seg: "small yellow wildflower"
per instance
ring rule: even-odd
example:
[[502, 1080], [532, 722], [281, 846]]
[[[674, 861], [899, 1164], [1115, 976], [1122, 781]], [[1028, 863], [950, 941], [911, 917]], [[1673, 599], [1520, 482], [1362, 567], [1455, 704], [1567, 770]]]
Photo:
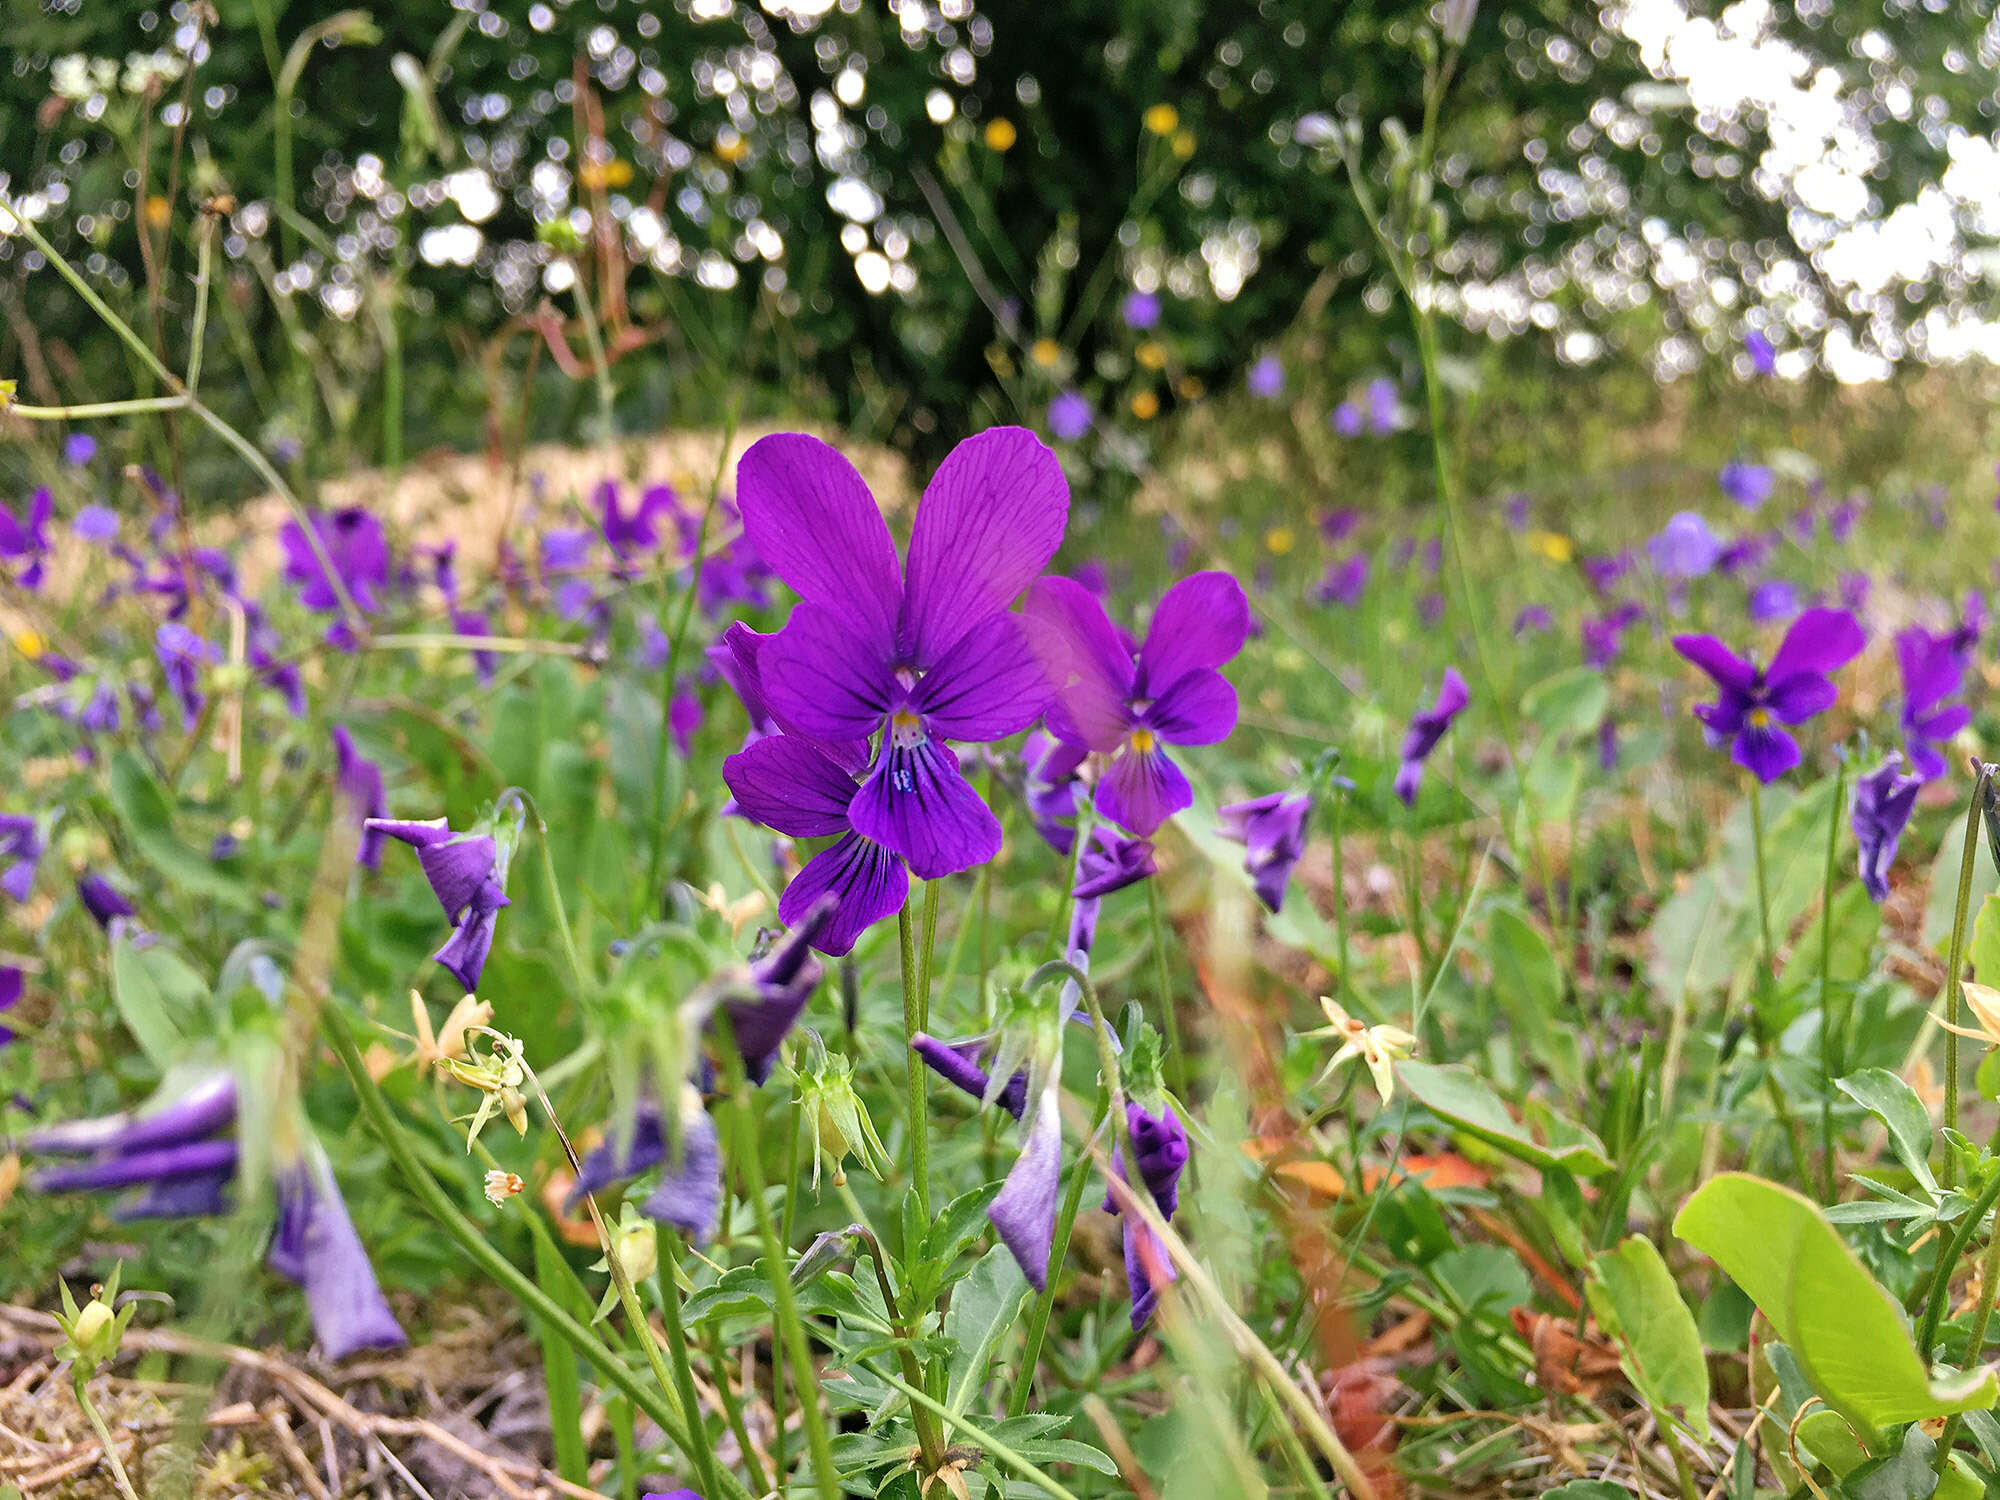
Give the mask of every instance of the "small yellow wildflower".
[[1053, 368], [1060, 363], [1062, 356], [1062, 346], [1053, 338], [1042, 337], [1035, 340], [1030, 349], [1030, 356], [1035, 364], [1045, 369]]
[[1278, 557], [1288, 554], [1293, 550], [1296, 540], [1295, 534], [1291, 528], [1283, 526], [1275, 526], [1267, 532], [1264, 541], [1267, 550]]
[[1159, 410], [1159, 400], [1156, 394], [1149, 390], [1143, 390], [1131, 397], [1130, 408], [1135, 417], [1143, 421], [1150, 420], [1156, 416]]
[[1368, 1026], [1350, 1015], [1333, 998], [1323, 996], [1319, 1002], [1331, 1025], [1308, 1034], [1338, 1038], [1342, 1044], [1320, 1075], [1321, 1083], [1343, 1064], [1358, 1056], [1365, 1062], [1384, 1106], [1393, 1100], [1395, 1084], [1392, 1062], [1412, 1057], [1417, 1039], [1408, 1031], [1391, 1025]]
[[1134, 352], [1135, 360], [1143, 367], [1149, 370], [1156, 371], [1163, 369], [1167, 360], [1167, 352], [1163, 345], [1153, 340], [1146, 340], [1137, 346]]
[[1177, 110], [1173, 105], [1162, 102], [1148, 107], [1142, 116], [1142, 122], [1146, 130], [1157, 136], [1169, 137], [1178, 129], [1180, 118]]
[[4, 413], [15, 403], [17, 390], [17, 382], [13, 380], [0, 380], [0, 413]]
[[1017, 143], [1018, 135], [1017, 129], [1011, 121], [1003, 117], [996, 117], [985, 125], [983, 136], [986, 147], [997, 153], [1004, 153]]
[[26, 629], [12, 635], [11, 642], [15, 650], [30, 661], [39, 660], [47, 650], [47, 642], [39, 633], [31, 629]]
[[161, 230], [167, 226], [171, 218], [171, 208], [167, 199], [159, 195], [150, 195], [144, 202], [143, 213], [146, 224], [150, 229]]
[[1529, 548], [1549, 561], [1558, 564], [1566, 564], [1574, 558], [1575, 548], [1573, 541], [1565, 535], [1539, 530], [1530, 533], [1527, 538]]
[[1175, 157], [1181, 160], [1189, 160], [1196, 150], [1196, 138], [1192, 131], [1181, 130], [1174, 133], [1170, 141], [1170, 148]]

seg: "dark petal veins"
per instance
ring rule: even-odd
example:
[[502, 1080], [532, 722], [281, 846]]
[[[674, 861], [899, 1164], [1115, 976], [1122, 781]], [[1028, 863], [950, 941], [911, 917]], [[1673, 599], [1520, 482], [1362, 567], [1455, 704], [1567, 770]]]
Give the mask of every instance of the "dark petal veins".
[[[1027, 622], [1012, 614], [998, 613], [970, 627], [922, 679], [911, 696], [911, 706], [923, 715], [931, 733], [943, 739], [980, 744], [1006, 738], [1026, 728], [1040, 716], [1053, 695], [1048, 649], [1037, 650]], [[1055, 639], [1053, 632], [1042, 630], [1044, 637]]]
[[857, 789], [855, 781], [814, 743], [783, 735], [757, 741], [724, 761], [723, 777], [744, 816], [794, 838], [821, 837], [847, 831], [848, 809]]
[[1766, 784], [1773, 782], [1799, 764], [1802, 754], [1796, 740], [1785, 730], [1773, 726], [1759, 727], [1747, 725], [1735, 736], [1731, 759]]
[[786, 628], [763, 644], [758, 657], [766, 697], [778, 722], [814, 739], [833, 741], [865, 738], [875, 730], [890, 707], [895, 687], [888, 655], [879, 653], [840, 613], [817, 604], [805, 603], [796, 607]]
[[737, 498], [747, 536], [767, 565], [805, 600], [831, 609], [851, 620], [862, 645], [880, 660], [892, 655], [903, 592], [900, 567], [890, 533], [868, 488], [849, 462], [829, 445], [804, 434], [778, 434], [760, 440], [746, 452], [737, 469]]
[[908, 875], [901, 860], [881, 846], [851, 832], [809, 860], [786, 889], [779, 903], [779, 917], [789, 925], [797, 925], [823, 896], [832, 895], [837, 903], [831, 920], [813, 944], [820, 952], [837, 957], [847, 954], [864, 931], [901, 908], [908, 894]]
[[1226, 572], [1210, 571], [1191, 575], [1169, 588], [1158, 604], [1138, 656], [1142, 695], [1156, 696], [1191, 671], [1220, 668], [1238, 654], [1249, 631], [1249, 608], [1243, 586]]
[[998, 851], [1002, 835], [998, 821], [961, 773], [955, 753], [933, 737], [908, 748], [887, 742], [870, 777], [863, 783], [849, 811], [855, 831], [903, 857], [917, 877], [933, 880], [990, 860]]
[[1056, 699], [1048, 714], [1050, 731], [1069, 743], [1099, 751], [1114, 749], [1131, 726], [1129, 703], [1134, 683], [1134, 661], [1094, 595], [1067, 578], [1043, 578], [1030, 589], [1025, 611], [1028, 617], [1044, 624], [1067, 645], [1066, 673], [1058, 681]]
[[1129, 750], [1115, 759], [1101, 777], [1096, 788], [1097, 812], [1130, 832], [1147, 838], [1170, 817], [1192, 804], [1192, 789], [1180, 769], [1161, 751]]
[[1238, 699], [1234, 688], [1219, 672], [1197, 667], [1173, 682], [1143, 714], [1145, 723], [1166, 743], [1181, 745], [1203, 745], [1221, 742], [1234, 730], [1238, 713]]

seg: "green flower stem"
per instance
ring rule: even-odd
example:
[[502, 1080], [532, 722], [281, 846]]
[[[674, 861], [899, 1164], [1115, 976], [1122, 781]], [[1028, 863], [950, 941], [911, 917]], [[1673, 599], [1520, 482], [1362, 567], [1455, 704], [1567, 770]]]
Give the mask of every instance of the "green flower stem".
[[1963, 1217], [1948, 1242], [1941, 1241], [1923, 1314], [1918, 1327], [1917, 1344], [1920, 1355], [1928, 1362], [1943, 1318], [1952, 1274], [1981, 1223], [2000, 1197], [2000, 1171], [1996, 1171]]
[[[928, 1225], [931, 1219], [929, 1189], [929, 1151], [924, 1064], [910, 1043], [923, 1028], [923, 1001], [919, 989], [915, 936], [910, 906], [907, 899], [898, 916], [904, 1008], [910, 1180], [922, 1223]], [[905, 1246], [906, 1253], [915, 1247]]]
[[1749, 794], [1755, 883], [1760, 927], [1760, 953], [1751, 1030], [1766, 1068], [1765, 1087], [1783, 1135], [1791, 1152], [1796, 1179], [1801, 1183], [1810, 1182], [1803, 1126], [1794, 1117], [1770, 1063], [1774, 1047], [1765, 1027], [1765, 1001], [1774, 977], [1775, 947], [1771, 929], [1760, 780], [1752, 775]]
[[67, 421], [186, 410], [190, 404], [190, 398], [182, 394], [160, 397], [145, 397], [75, 405], [41, 406], [17, 402], [0, 408], [8, 415], [30, 420]]
[[928, 1030], [941, 885], [940, 881], [926, 881], [923, 902], [918, 978], [918, 1018], [920, 1030]]
[[[672, 1360], [674, 1377], [683, 1411], [687, 1414], [690, 1433], [696, 1440], [695, 1467], [705, 1489], [720, 1491], [721, 1483], [715, 1452], [701, 1429], [699, 1400], [693, 1379], [681, 1309], [681, 1298], [676, 1272], [681, 1256], [681, 1237], [671, 1230], [660, 1230], [666, 1252], [658, 1279], [663, 1292], [663, 1323]], [[636, 1318], [639, 1336], [659, 1379], [658, 1356], [649, 1321], [641, 1307], [613, 1240], [607, 1248], [606, 1263], [610, 1267], [629, 1321]], [[745, 1464], [756, 1475], [754, 1458], [746, 1445], [742, 1451]], [[718, 1385], [727, 1385], [726, 1373], [717, 1371]], [[766, 1487], [758, 1477], [755, 1486], [761, 1492]]]
[[[1966, 1348], [1966, 1357], [1969, 1365], [1980, 1362], [1996, 1295], [1996, 1278], [2000, 1278], [2000, 1225], [1990, 1237], [1982, 1264], [1978, 1303]], [[1941, 1477], [1951, 1459], [1951, 1452], [1963, 1420], [1963, 1412], [1955, 1412], [1949, 1418], [1939, 1440], [1935, 1468]]]
[[1150, 935], [1155, 962], [1157, 991], [1167, 1055], [1166, 1059], [1169, 1087], [1175, 1098], [1189, 1100], [1187, 1065], [1180, 1038], [1174, 994], [1170, 979], [1165, 938], [1166, 921], [1159, 889], [1160, 877], [1156, 874], [1145, 882], [1148, 896]]
[[610, 444], [614, 439], [614, 390], [607, 356], [593, 300], [589, 295], [583, 271], [572, 255], [569, 259], [573, 276], [572, 291], [577, 303], [592, 366], [601, 425], [600, 442]]
[[[765, 1495], [772, 1487], [756, 1454], [743, 1413], [742, 1404], [728, 1375], [728, 1352], [724, 1343], [720, 1319], [709, 1323], [707, 1351], [725, 1418], [741, 1452], [754, 1492]], [[678, 1285], [673, 1290], [673, 1317], [679, 1317]], [[670, 1284], [675, 1280], [670, 1273], [661, 1279]]]
[[1077, 1496], [1008, 1445], [964, 1416], [954, 1412], [918, 1388], [885, 1371], [871, 1368], [870, 1373], [901, 1392], [914, 1404], [931, 1413], [1004, 1465], [1031, 1482], [1041, 1486], [1053, 1500], [1078, 1500]]
[[187, 370], [184, 383], [187, 394], [191, 400], [198, 389], [203, 363], [210, 298], [215, 218], [204, 211], [197, 227], [197, 248], [196, 299], [191, 325]]
[[[495, 1248], [449, 1197], [420, 1161], [376, 1083], [367, 1071], [346, 1021], [335, 1006], [321, 1009], [323, 1028], [348, 1075], [364, 1117], [416, 1197], [468, 1258], [547, 1326], [553, 1329], [629, 1400], [652, 1419], [692, 1463], [696, 1458], [695, 1446], [670, 1387], [648, 1386], [611, 1350]], [[749, 1492], [733, 1475], [724, 1470], [720, 1491], [731, 1500], [750, 1500]]]
[[86, 1389], [87, 1379], [83, 1364], [79, 1362], [72, 1366], [71, 1383], [75, 1397], [99, 1443], [117, 1489], [128, 1500], [140, 1500], [124, 1468], [108, 1428]]
[[1330, 822], [1338, 967], [1335, 982], [1335, 1000], [1346, 1009], [1349, 990], [1349, 941], [1347, 903], [1345, 898], [1344, 837], [1345, 792], [1342, 787], [1330, 785], [1327, 790], [1329, 800], [1332, 804]]
[[1822, 895], [1820, 958], [1821, 1137], [1824, 1198], [1831, 1204], [1838, 1191], [1832, 1113], [1835, 1072], [1844, 1066], [1836, 1035], [1830, 987], [1834, 885], [1840, 818], [1846, 784], [1847, 761], [1843, 756], [1837, 763], [1834, 798], [1830, 810]]
[[[1982, 764], [1976, 777], [1967, 812], [1953, 924], [1945, 974], [1946, 1020], [1952, 1026], [1959, 1024], [1971, 886], [1975, 869], [1979, 822], [1992, 769]], [[1959, 1038], [1956, 1030], [1945, 1029], [1944, 1129], [1948, 1132], [1958, 1129], [1959, 1057]], [[1956, 1186], [1957, 1170], [1956, 1156], [1947, 1145], [1943, 1159], [1942, 1181], [1947, 1188]]]
[[742, 1171], [770, 1275], [779, 1335], [784, 1341], [797, 1385], [813, 1470], [813, 1482], [821, 1500], [839, 1500], [840, 1492], [816, 1376], [791, 1280], [788, 1253], [778, 1236], [767, 1195], [751, 1090], [725, 1007], [716, 1009], [714, 1023], [724, 1034], [721, 1047], [737, 1131], [733, 1159]]
[[[1061, 1208], [1047, 1266], [1044, 1290], [1037, 1298], [1029, 1320], [1019, 1377], [1010, 1395], [1008, 1414], [1010, 1418], [1026, 1415], [1033, 1388], [1033, 1380], [1056, 1296], [1057, 1273], [1065, 1258], [1092, 1166], [1087, 1148], [1074, 1165]], [[1101, 1130], [1109, 1109], [1109, 1091], [1101, 1093], [1092, 1138]]]

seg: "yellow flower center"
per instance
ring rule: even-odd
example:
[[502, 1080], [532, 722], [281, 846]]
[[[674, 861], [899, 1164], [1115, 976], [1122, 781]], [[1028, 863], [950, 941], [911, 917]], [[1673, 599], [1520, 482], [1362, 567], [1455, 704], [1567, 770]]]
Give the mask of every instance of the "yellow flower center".
[[1142, 728], [1133, 731], [1129, 739], [1130, 748], [1136, 753], [1141, 754], [1151, 753], [1155, 744], [1155, 737], [1149, 729]]
[[994, 119], [987, 124], [984, 131], [984, 142], [989, 149], [997, 153], [1007, 151], [1016, 143], [1018, 136], [1016, 126], [1009, 120], [1003, 117]]
[[1772, 721], [1772, 716], [1768, 709], [1759, 707], [1751, 710], [1747, 716], [1750, 726], [1757, 729], [1764, 729], [1769, 727]]
[[1061, 345], [1051, 338], [1045, 337], [1036, 340], [1030, 350], [1030, 356], [1037, 365], [1046, 368], [1052, 368], [1060, 362], [1062, 355]]
[[1171, 135], [1179, 125], [1178, 111], [1173, 105], [1162, 102], [1149, 106], [1142, 116], [1142, 124], [1151, 133], [1162, 137]]

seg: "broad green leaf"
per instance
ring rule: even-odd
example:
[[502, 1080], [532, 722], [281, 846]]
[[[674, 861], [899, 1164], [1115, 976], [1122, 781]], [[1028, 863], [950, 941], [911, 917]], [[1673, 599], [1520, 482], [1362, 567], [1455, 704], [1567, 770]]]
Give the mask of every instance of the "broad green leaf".
[[1912, 1425], [1904, 1431], [1900, 1448], [1895, 1453], [1857, 1465], [1842, 1478], [1841, 1494], [1849, 1500], [1928, 1500], [1937, 1492], [1939, 1480], [1932, 1467], [1936, 1454], [1936, 1442], [1919, 1425]]
[[1574, 1480], [1544, 1492], [1543, 1500], [1631, 1500], [1631, 1491], [1622, 1485], [1602, 1480]]
[[946, 1403], [951, 1412], [963, 1414], [982, 1385], [995, 1347], [1014, 1322], [1029, 1285], [1005, 1245], [995, 1244], [954, 1291], [943, 1325], [945, 1337], [955, 1345], [951, 1358]]
[[1700, 1338], [1693, 1318], [1681, 1298], [1675, 1280], [1651, 1240], [1633, 1234], [1615, 1250], [1600, 1254], [1591, 1262], [1587, 1294], [1602, 1326], [1618, 1341], [1623, 1368], [1638, 1392], [1656, 1411], [1677, 1414], [1703, 1442], [1709, 1441], [1709, 1378]]
[[1496, 999], [1515, 1023], [1529, 1049], [1546, 1055], [1547, 1030], [1557, 1014], [1563, 998], [1563, 977], [1558, 961], [1541, 933], [1509, 906], [1494, 907], [1489, 920], [1489, 951]]
[[1521, 715], [1552, 735], [1576, 736], [1594, 731], [1608, 712], [1610, 697], [1609, 688], [1603, 674], [1594, 668], [1579, 666], [1555, 674], [1532, 685], [1523, 695], [1520, 704]]
[[1735, 909], [1722, 881], [1714, 871], [1705, 870], [1696, 874], [1660, 907], [1646, 935], [1648, 982], [1670, 1008], [1726, 986], [1734, 971], [1737, 959], [1725, 937], [1731, 926]]
[[1897, 1304], [1875, 1280], [1810, 1200], [1790, 1189], [1743, 1173], [1728, 1173], [1706, 1182], [1683, 1206], [1674, 1223], [1675, 1233], [1708, 1255], [1757, 1303], [1824, 1402], [1870, 1433], [1892, 1425], [1970, 1409], [1991, 1408], [2000, 1397], [2000, 1378], [1990, 1369], [1930, 1379]]
[[2000, 987], [2000, 894], [1989, 894], [1975, 907], [1968, 955], [1976, 980], [1989, 986]]
[[1883, 1122], [1898, 1159], [1925, 1188], [1935, 1195], [1936, 1185], [1927, 1160], [1933, 1141], [1933, 1126], [1927, 1111], [1911, 1086], [1886, 1069], [1870, 1067], [1836, 1081], [1839, 1088]]
[[1413, 1097], [1436, 1115], [1505, 1154], [1538, 1167], [1560, 1167], [1578, 1177], [1595, 1177], [1613, 1169], [1600, 1141], [1586, 1128], [1564, 1121], [1566, 1140], [1539, 1143], [1510, 1115], [1497, 1095], [1466, 1065], [1440, 1066], [1409, 1061], [1397, 1064], [1397, 1076]]
[[[1873, 947], [1881, 926], [1881, 912], [1860, 883], [1850, 883], [1836, 890], [1833, 901], [1832, 942], [1827, 954], [1828, 975], [1834, 985], [1857, 983], [1868, 976], [1872, 967]], [[1820, 975], [1823, 913], [1818, 912], [1792, 948], [1782, 971], [1781, 986], [1790, 990], [1818, 980]]]
[[155, 1067], [164, 1073], [185, 1051], [190, 1031], [208, 997], [207, 984], [168, 948], [157, 945], [138, 949], [129, 939], [121, 938], [112, 945], [112, 975], [114, 999], [123, 1022], [137, 1045]]
[[222, 871], [204, 855], [182, 843], [174, 833], [172, 804], [166, 788], [136, 756], [122, 748], [111, 756], [107, 783], [111, 802], [135, 849], [162, 875], [183, 893], [216, 901], [240, 911], [252, 911], [257, 904], [246, 887]]

